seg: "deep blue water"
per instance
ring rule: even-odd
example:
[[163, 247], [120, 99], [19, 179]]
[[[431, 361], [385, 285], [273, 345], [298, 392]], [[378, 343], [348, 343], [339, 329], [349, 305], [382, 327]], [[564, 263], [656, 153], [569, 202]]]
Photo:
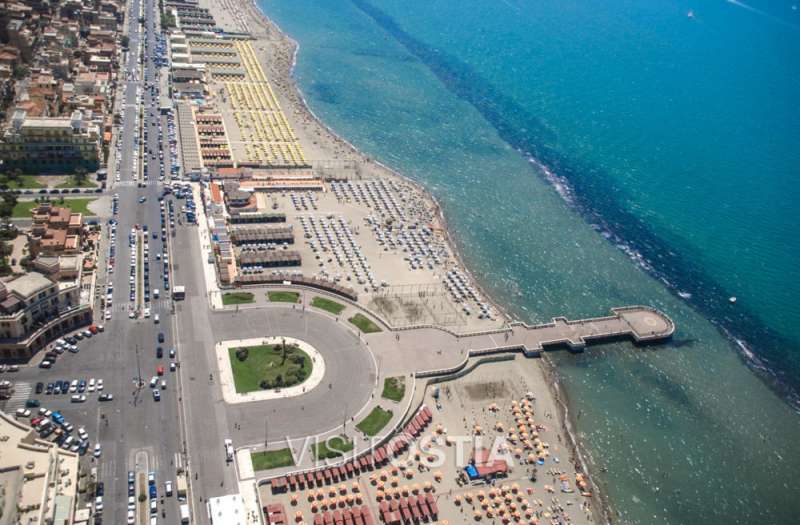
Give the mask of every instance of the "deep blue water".
[[788, 2], [597, 0], [574, 1], [262, 0], [259, 5], [302, 45], [295, 74], [313, 110], [351, 143], [427, 186], [441, 203], [464, 257], [492, 295], [523, 320], [540, 321], [555, 315], [597, 315], [618, 304], [648, 303], [667, 311], [680, 327], [673, 346], [643, 351], [624, 344], [607, 345], [580, 356], [556, 355], [582, 436], [594, 464], [609, 469], [599, 477], [616, 510], [630, 523], [729, 523], [760, 519], [765, 523], [792, 523], [799, 509], [800, 486], [793, 473], [800, 464], [800, 419], [787, 402], [800, 386], [800, 304], [800, 214], [798, 210], [800, 163], [800, 13]]

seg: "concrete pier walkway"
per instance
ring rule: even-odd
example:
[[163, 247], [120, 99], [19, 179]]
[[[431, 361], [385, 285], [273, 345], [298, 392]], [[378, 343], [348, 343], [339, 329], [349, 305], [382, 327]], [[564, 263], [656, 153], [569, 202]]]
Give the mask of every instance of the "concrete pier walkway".
[[588, 343], [617, 339], [629, 338], [638, 343], [656, 342], [670, 338], [675, 330], [673, 321], [658, 310], [643, 306], [633, 306], [612, 309], [613, 315], [602, 317], [570, 321], [563, 317], [555, 317], [552, 322], [533, 326], [522, 325], [514, 325], [509, 339], [520, 340], [528, 355], [540, 352], [549, 346], [565, 346], [574, 351], [582, 351]]

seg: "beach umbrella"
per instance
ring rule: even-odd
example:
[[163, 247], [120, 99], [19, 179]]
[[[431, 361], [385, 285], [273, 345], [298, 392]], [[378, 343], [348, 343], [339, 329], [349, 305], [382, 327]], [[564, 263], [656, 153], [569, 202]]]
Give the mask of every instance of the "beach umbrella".
[[296, 494], [292, 494], [290, 498], [291, 504], [293, 505], [297, 505], [298, 501], [298, 495]]
[[352, 491], [355, 492], [359, 492], [360, 488], [358, 482], [353, 482], [352, 485]]
[[482, 514], [479, 510], [475, 510], [473, 516], [474, 514], [474, 519], [479, 521], [480, 520], [482, 519]]

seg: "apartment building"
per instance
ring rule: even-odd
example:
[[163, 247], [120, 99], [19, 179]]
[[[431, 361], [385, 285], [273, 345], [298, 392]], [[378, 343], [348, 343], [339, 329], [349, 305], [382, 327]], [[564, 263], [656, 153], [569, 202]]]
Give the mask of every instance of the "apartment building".
[[39, 272], [30, 272], [0, 284], [0, 360], [26, 361], [50, 342], [65, 333], [91, 323], [92, 315], [90, 305], [80, 303], [80, 278], [70, 282], [55, 282]]
[[76, 110], [68, 117], [28, 117], [26, 110], [16, 110], [12, 118], [11, 124], [0, 139], [0, 159], [4, 159], [3, 169], [19, 168], [24, 170], [47, 171], [65, 171], [81, 165], [90, 171], [99, 168], [101, 135], [99, 125], [91, 120], [92, 115], [85, 111]]

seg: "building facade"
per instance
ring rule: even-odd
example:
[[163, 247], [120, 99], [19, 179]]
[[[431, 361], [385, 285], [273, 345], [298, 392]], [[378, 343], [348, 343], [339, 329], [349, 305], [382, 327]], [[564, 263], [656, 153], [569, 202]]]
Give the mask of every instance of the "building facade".
[[13, 361], [27, 361], [39, 350], [58, 337], [79, 327], [90, 324], [92, 320], [92, 312], [89, 304], [81, 304], [79, 281], [64, 283], [55, 282], [38, 272], [30, 272], [11, 280], [0, 283], [0, 360]]
[[101, 155], [100, 144], [101, 134], [98, 126], [85, 111], [75, 110], [70, 117], [28, 117], [25, 110], [16, 110], [11, 120], [11, 124], [5, 131], [0, 142], [0, 158], [3, 170], [18, 168], [30, 172], [65, 171], [80, 166], [90, 171], [96, 170], [99, 166]]

